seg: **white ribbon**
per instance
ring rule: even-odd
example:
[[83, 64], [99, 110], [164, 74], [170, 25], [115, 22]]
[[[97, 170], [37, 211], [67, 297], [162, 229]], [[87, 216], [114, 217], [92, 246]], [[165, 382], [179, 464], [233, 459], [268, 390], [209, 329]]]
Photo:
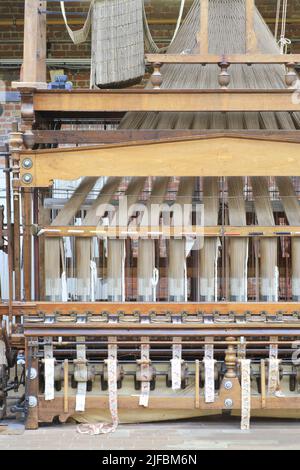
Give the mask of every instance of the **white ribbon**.
[[142, 341], [141, 348], [141, 377], [142, 381], [141, 382], [141, 392], [139, 400], [139, 405], [144, 407], [148, 407], [149, 401], [150, 388], [149, 375], [149, 369], [150, 351], [150, 347], [148, 343], [150, 337], [142, 337], [141, 340]]
[[214, 370], [215, 361], [213, 358], [214, 351], [213, 344], [205, 344], [205, 354], [203, 362], [204, 362], [205, 374], [205, 401], [206, 403], [210, 403], [214, 402], [215, 398]]
[[91, 280], [90, 288], [91, 290], [90, 294], [91, 302], [94, 302], [95, 300], [95, 295], [97, 279], [97, 267], [95, 261], [90, 260]]
[[153, 297], [153, 302], [157, 301], [156, 300], [156, 293], [157, 285], [159, 281], [159, 270], [155, 267], [153, 270], [153, 275], [151, 281], [153, 293], [152, 295]]
[[[109, 407], [112, 419], [112, 423], [86, 424], [81, 424], [77, 427], [77, 431], [81, 434], [85, 434], [94, 435], [111, 433], [116, 431], [119, 422], [118, 413], [117, 388], [117, 344], [108, 344], [108, 359], [106, 360], [108, 376]], [[116, 337], [112, 337], [108, 339], [110, 343], [116, 343]]]
[[62, 302], [67, 302], [68, 300], [68, 292], [67, 283], [66, 272], [64, 271], [63, 270], [61, 278], [62, 292]]
[[171, 368], [172, 388], [173, 390], [177, 390], [181, 389], [181, 377], [182, 355], [182, 351], [181, 338], [179, 337], [174, 337], [173, 340], [172, 351], [173, 349], [173, 356], [171, 360]]
[[45, 400], [48, 401], [53, 400], [55, 395], [54, 388], [54, 372], [55, 360], [53, 357], [53, 348], [51, 343], [52, 339], [53, 338], [50, 338], [45, 340], [49, 343], [44, 345], [44, 364], [45, 386]]
[[[85, 411], [85, 404], [87, 387], [87, 367], [84, 362], [86, 359], [86, 348], [84, 344], [77, 344], [76, 348], [77, 350], [77, 360], [83, 362], [74, 366], [79, 370], [82, 375], [81, 380], [77, 382], [77, 386], [76, 401], [75, 410], [81, 412]], [[77, 337], [77, 342], [81, 342], [86, 339], [83, 337]], [[82, 377], [84, 373], [86, 377]], [[82, 380], [85, 378], [86, 380]]]
[[64, 1], [60, 1], [61, 10], [65, 25], [70, 37], [74, 44], [79, 44], [85, 42], [87, 39], [90, 31], [91, 25], [91, 21], [92, 11], [95, 1], [96, 0], [91, 0], [91, 1], [87, 17], [83, 26], [81, 29], [74, 31], [70, 28], [67, 20], [65, 8]]
[[251, 404], [251, 384], [250, 373], [251, 369], [250, 367], [251, 361], [248, 359], [240, 359], [241, 371], [241, 428], [243, 430], [249, 430], [250, 426]]
[[268, 379], [268, 393], [272, 395], [273, 395], [277, 392], [279, 385], [279, 365], [280, 361], [278, 359], [278, 345], [273, 343], [274, 344], [270, 344], [269, 358]]

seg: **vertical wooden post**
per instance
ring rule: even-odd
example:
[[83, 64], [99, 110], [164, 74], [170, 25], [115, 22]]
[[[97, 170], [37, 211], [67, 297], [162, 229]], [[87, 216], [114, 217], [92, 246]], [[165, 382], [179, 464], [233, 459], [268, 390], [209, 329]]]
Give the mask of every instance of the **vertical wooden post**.
[[210, 0], [201, 0], [200, 13], [200, 28], [198, 37], [199, 49], [200, 54], [208, 54], [208, 7], [209, 9], [208, 2]]
[[246, 0], [246, 53], [254, 53], [256, 50], [256, 37], [254, 29], [254, 22], [255, 4], [254, 0]]
[[32, 343], [32, 338], [27, 339], [25, 344], [26, 370], [26, 379], [25, 392], [27, 403], [28, 408], [26, 420], [26, 429], [33, 430], [38, 428], [38, 399], [39, 383], [38, 364], [38, 360], [36, 355], [37, 351], [37, 346], [27, 343]]
[[47, 6], [47, 1], [35, 0], [25, 0], [24, 27], [24, 39], [23, 62], [23, 68], [21, 76], [21, 80], [23, 88], [27, 84], [37, 88], [43, 87], [46, 82], [46, 15], [45, 11]]
[[32, 265], [32, 248], [31, 244], [32, 238], [31, 234], [32, 220], [32, 197], [30, 188], [24, 188], [22, 193], [23, 197], [23, 260], [24, 264], [23, 269], [24, 291], [24, 297], [26, 301], [30, 301], [32, 296], [31, 293], [31, 287]]
[[9, 141], [11, 157], [11, 163], [13, 179], [12, 178], [13, 196], [14, 222], [13, 243], [13, 268], [15, 272], [15, 278], [14, 282], [15, 286], [15, 300], [21, 300], [21, 277], [20, 254], [20, 179], [19, 181], [20, 173], [20, 153], [23, 146], [23, 134], [19, 131], [17, 123], [13, 123]]

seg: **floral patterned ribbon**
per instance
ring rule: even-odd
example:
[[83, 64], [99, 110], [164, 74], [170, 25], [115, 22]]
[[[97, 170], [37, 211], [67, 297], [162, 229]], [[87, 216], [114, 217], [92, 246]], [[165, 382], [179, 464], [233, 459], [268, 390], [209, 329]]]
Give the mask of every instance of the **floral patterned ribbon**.
[[251, 383], [250, 374], [251, 368], [250, 370], [251, 361], [247, 359], [240, 359], [241, 375], [241, 430], [249, 430], [250, 426], [251, 404]]
[[[268, 381], [268, 393], [272, 395], [276, 393], [278, 389], [279, 385], [279, 365], [280, 361], [278, 359], [278, 346], [275, 342], [270, 344], [269, 356], [269, 360]], [[274, 340], [278, 338], [270, 338]]]
[[54, 388], [54, 372], [55, 360], [53, 357], [53, 353], [52, 338], [45, 338], [44, 353], [44, 363], [45, 385], [45, 400], [48, 401], [53, 400], [55, 395]]
[[181, 389], [181, 377], [182, 355], [182, 350], [181, 337], [174, 337], [173, 340], [172, 351], [173, 349], [173, 356], [171, 360], [171, 368], [172, 388], [173, 390], [177, 390]]
[[117, 343], [116, 345], [117, 337], [112, 337], [108, 339], [108, 359], [105, 361], [107, 365], [108, 379], [109, 403], [109, 407], [112, 419], [112, 423], [84, 424], [80, 424], [77, 428], [78, 432], [82, 434], [96, 435], [103, 434], [107, 434], [113, 432], [115, 432], [119, 424], [118, 411], [117, 384]]
[[[77, 359], [78, 363], [75, 366], [77, 377], [79, 379], [77, 382], [77, 388], [75, 410], [81, 412], [85, 411], [85, 406], [87, 386], [87, 377], [86, 354], [86, 349], [85, 344], [76, 344], [77, 355]], [[77, 337], [77, 343], [84, 342], [86, 338], [82, 337]]]
[[141, 392], [139, 400], [139, 405], [141, 406], [148, 407], [149, 402], [150, 386], [149, 378], [150, 368], [150, 354], [149, 337], [142, 337], [141, 340], [141, 380], [142, 378], [141, 385]]
[[214, 369], [215, 361], [213, 357], [214, 355], [214, 347], [211, 341], [211, 338], [206, 339], [204, 358], [203, 363], [204, 361], [205, 375], [205, 402], [210, 403], [214, 402], [215, 398], [215, 394], [214, 373]]

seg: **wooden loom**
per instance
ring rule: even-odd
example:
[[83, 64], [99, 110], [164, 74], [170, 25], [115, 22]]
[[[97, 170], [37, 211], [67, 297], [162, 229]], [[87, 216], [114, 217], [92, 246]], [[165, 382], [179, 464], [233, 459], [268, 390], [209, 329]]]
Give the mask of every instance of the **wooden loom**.
[[[300, 130], [225, 130], [169, 129], [57, 130], [57, 122], [98, 121], [105, 122], [121, 118], [126, 112], [213, 112], [300, 112], [300, 105], [292, 99], [295, 90], [290, 88], [296, 77], [294, 69], [300, 55], [256, 54], [253, 22], [254, 0], [246, 0], [246, 54], [218, 55], [208, 53], [208, 0], [201, 1], [201, 27], [198, 38], [200, 46], [198, 54], [146, 55], [146, 62], [154, 66], [151, 89], [51, 91], [45, 89], [46, 1], [26, 0], [23, 81], [16, 84], [22, 94], [22, 129], [13, 129], [10, 140], [14, 217], [14, 231], [8, 231], [10, 300], [0, 303], [0, 316], [7, 321], [2, 329], [11, 367], [13, 351], [25, 349], [26, 368], [25, 409], [27, 429], [37, 428], [39, 422], [51, 422], [57, 415], [62, 422], [75, 414], [78, 420], [86, 412], [98, 410], [104, 416], [109, 406], [108, 393], [116, 393], [120, 418], [126, 421], [128, 410], [136, 409], [140, 419], [150, 420], [156, 410], [164, 410], [165, 417], [198, 416], [225, 411], [242, 415], [242, 428], [248, 428], [250, 415], [300, 416], [299, 366], [291, 360], [295, 343], [300, 337], [300, 317], [297, 264], [292, 268], [294, 301], [288, 285], [292, 279], [279, 246], [287, 246], [291, 242], [298, 257], [300, 232], [299, 203], [288, 177], [300, 177]], [[132, 216], [117, 226], [92, 224], [95, 199], [85, 209], [82, 226], [70, 225], [99, 176], [110, 178], [98, 196], [104, 204], [114, 203], [122, 178], [131, 177], [127, 191], [134, 204], [144, 197], [148, 203], [165, 201], [170, 180], [176, 178], [175, 192], [180, 206], [194, 200], [201, 200], [210, 207], [203, 227], [198, 227], [193, 220], [189, 228], [163, 225], [159, 216], [150, 228], [142, 219], [132, 226]], [[89, 246], [97, 234], [100, 238], [99, 268], [103, 276], [115, 280], [115, 292], [104, 299], [82, 300], [89, 297], [83, 286], [78, 298], [59, 302], [59, 285], [52, 297], [45, 291], [48, 259], [59, 258], [62, 237], [71, 237], [79, 245]], [[286, 66], [286, 89], [230, 89], [227, 71], [235, 64], [281, 64]], [[219, 89], [163, 89], [162, 64], [216, 64], [219, 68]], [[73, 193], [78, 203], [51, 220], [45, 204], [54, 179], [74, 180], [82, 177], [93, 181], [85, 192], [81, 189]], [[250, 247], [254, 254], [248, 268], [248, 276], [255, 280], [252, 291], [233, 284], [232, 279], [241, 272], [236, 253], [240, 249], [246, 261]], [[280, 280], [287, 271], [287, 290], [275, 294], [259, 283], [260, 276], [270, 280], [278, 264]], [[276, 210], [263, 177], [277, 177], [282, 205]], [[186, 253], [187, 238], [204, 235], [204, 254]], [[166, 292], [152, 280], [154, 267], [160, 271], [160, 278], [172, 277], [173, 282]], [[244, 176], [251, 177], [257, 223], [254, 214], [252, 200], [244, 197]], [[129, 288], [126, 277], [143, 279], [142, 287]], [[160, 239], [171, 237], [165, 245], [168, 255], [160, 255]], [[166, 262], [174, 251], [180, 252], [180, 263]], [[211, 269], [207, 269], [210, 252], [216, 252]], [[273, 261], [271, 275], [265, 264], [270, 256]], [[155, 286], [155, 297], [146, 288], [152, 281]], [[149, 177], [155, 177], [154, 186], [144, 187]], [[129, 254], [140, 243], [140, 256]], [[244, 214], [237, 216], [236, 209], [244, 206]], [[105, 244], [109, 247], [107, 264], [104, 253]], [[213, 287], [203, 295], [203, 284]], [[58, 280], [63, 268], [57, 263]], [[89, 271], [88, 263], [78, 276]], [[191, 280], [188, 292], [184, 278]], [[23, 243], [23, 263], [21, 271], [21, 247]], [[266, 202], [257, 208], [261, 197]], [[63, 143], [74, 146], [59, 148]]]

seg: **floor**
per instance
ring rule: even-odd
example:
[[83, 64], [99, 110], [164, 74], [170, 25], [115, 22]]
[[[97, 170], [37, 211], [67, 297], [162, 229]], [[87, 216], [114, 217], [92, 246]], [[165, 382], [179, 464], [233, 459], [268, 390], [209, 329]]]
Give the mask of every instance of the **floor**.
[[0, 426], [0, 450], [21, 450], [25, 449], [42, 450], [62, 450], [66, 449], [91, 450], [129, 450], [133, 449], [152, 450], [201, 450], [208, 449], [212, 450], [265, 449], [270, 449], [274, 450], [287, 449], [291, 450], [300, 449], [300, 421], [276, 420], [252, 420], [251, 431], [239, 431], [239, 420], [232, 418], [196, 420], [159, 423], [120, 425], [115, 433], [107, 435], [88, 436], [79, 434], [74, 424], [43, 426], [36, 431], [24, 431], [21, 425], [10, 423], [8, 427]]

